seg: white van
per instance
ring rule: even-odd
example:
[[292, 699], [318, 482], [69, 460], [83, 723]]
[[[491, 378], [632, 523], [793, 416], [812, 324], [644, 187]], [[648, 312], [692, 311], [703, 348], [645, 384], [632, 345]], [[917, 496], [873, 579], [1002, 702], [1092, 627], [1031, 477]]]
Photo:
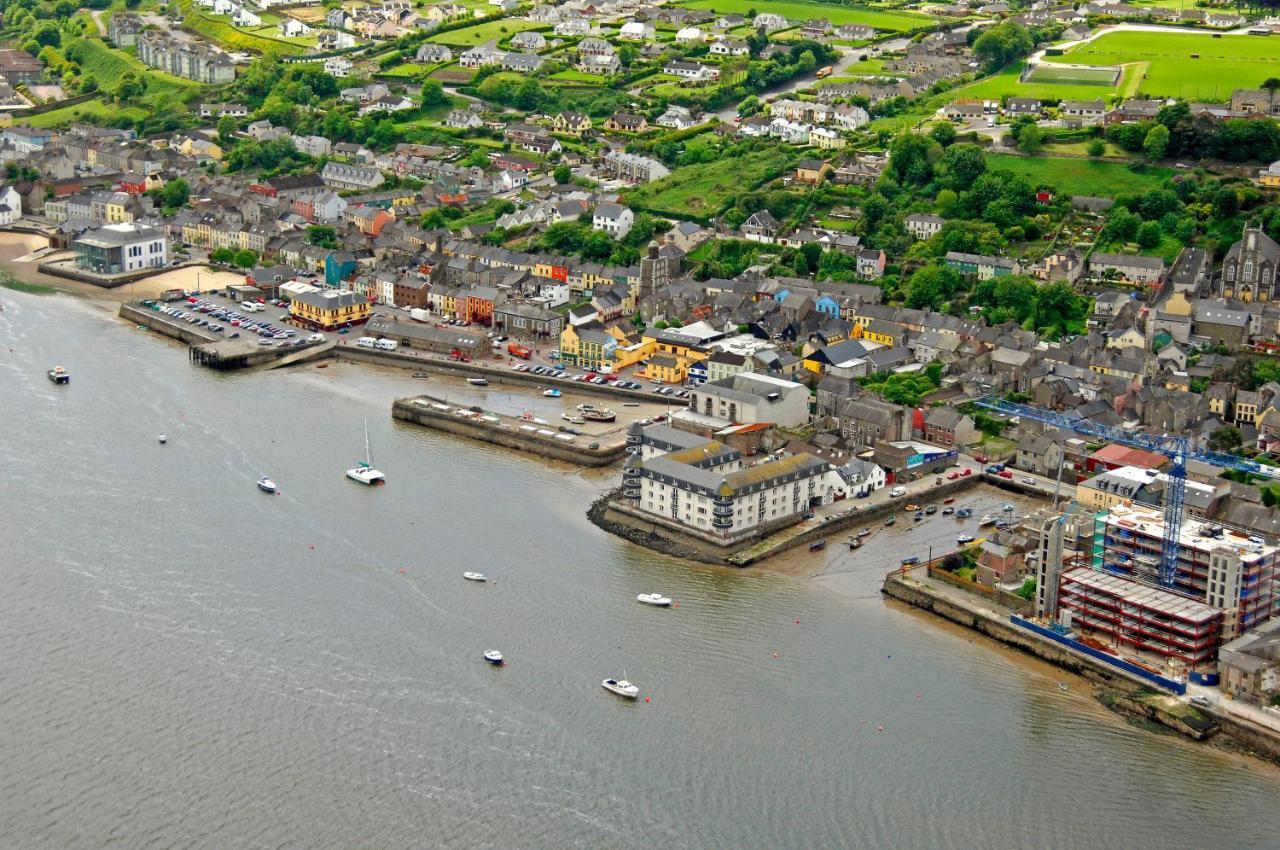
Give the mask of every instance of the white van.
[[892, 489], [890, 493], [890, 497], [900, 497], [906, 495], [906, 488], [901, 486], [897, 486]]
[[355, 343], [359, 347], [371, 349], [375, 348], [377, 341], [374, 337], [360, 337]]
[[395, 351], [398, 347], [397, 341], [380, 338], [375, 341], [375, 347], [378, 349], [388, 351]]
[[260, 311], [264, 309], [262, 306], [255, 302], [246, 300], [246, 301], [241, 302], [241, 309], [247, 312], [251, 313]]

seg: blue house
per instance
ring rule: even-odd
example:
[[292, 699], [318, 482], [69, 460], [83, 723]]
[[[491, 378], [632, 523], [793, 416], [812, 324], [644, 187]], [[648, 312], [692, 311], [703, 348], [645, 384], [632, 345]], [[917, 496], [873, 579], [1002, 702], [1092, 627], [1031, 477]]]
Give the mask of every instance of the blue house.
[[708, 368], [705, 360], [699, 360], [690, 364], [687, 371], [689, 382], [695, 385], [702, 385], [706, 383], [708, 379]]
[[836, 318], [840, 318], [840, 305], [831, 295], [821, 295], [815, 302], [814, 306], [816, 311], [830, 317]]
[[349, 252], [332, 252], [325, 257], [325, 281], [327, 285], [336, 287], [346, 278], [355, 272], [357, 267], [355, 256]]

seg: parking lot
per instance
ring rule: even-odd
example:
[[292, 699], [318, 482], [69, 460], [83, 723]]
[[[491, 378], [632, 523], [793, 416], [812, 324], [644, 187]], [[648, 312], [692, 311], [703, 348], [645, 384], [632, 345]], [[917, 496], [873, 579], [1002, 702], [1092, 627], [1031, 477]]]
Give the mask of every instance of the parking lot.
[[[617, 387], [634, 391], [643, 390], [645, 385], [634, 379], [618, 375], [601, 375], [591, 371], [579, 372], [558, 364], [547, 366], [533, 363], [519, 362], [511, 365], [512, 370], [543, 376], [555, 376], [581, 383]], [[650, 392], [656, 396], [682, 400], [689, 398], [689, 389], [682, 387], [675, 387], [668, 385], [653, 385]]]
[[[240, 339], [248, 343], [256, 337], [259, 347], [299, 347], [325, 341], [326, 337], [320, 333], [306, 334], [284, 324], [287, 314], [277, 314], [284, 302], [248, 302], [238, 303], [222, 297], [204, 294], [188, 296], [180, 302], [143, 301], [142, 304], [175, 320], [184, 322], [222, 339]], [[268, 313], [280, 316], [276, 321], [268, 317]]]

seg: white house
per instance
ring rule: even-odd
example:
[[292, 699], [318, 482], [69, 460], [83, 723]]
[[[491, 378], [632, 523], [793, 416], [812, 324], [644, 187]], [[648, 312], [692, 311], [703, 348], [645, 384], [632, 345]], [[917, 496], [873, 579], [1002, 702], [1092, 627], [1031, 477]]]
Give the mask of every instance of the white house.
[[224, 15], [233, 15], [239, 7], [233, 0], [215, 0], [212, 7], [214, 13]]
[[701, 43], [704, 39], [704, 34], [698, 27], [691, 26], [682, 28], [678, 31], [675, 37], [676, 44], [688, 44]]
[[651, 40], [656, 36], [656, 31], [653, 25], [646, 22], [632, 21], [623, 25], [619, 32], [619, 39], [639, 41]]
[[749, 47], [746, 41], [738, 39], [721, 38], [713, 42], [709, 48], [709, 52], [714, 55], [743, 56], [749, 55]]
[[771, 423], [784, 427], [795, 427], [807, 424], [809, 420], [809, 391], [804, 385], [770, 376], [750, 373], [741, 373], [720, 381], [709, 382], [694, 390], [690, 398], [689, 408], [699, 413], [733, 423], [748, 424]]
[[789, 24], [786, 18], [781, 15], [773, 13], [763, 13], [756, 16], [753, 22], [753, 29], [758, 30], [762, 28], [769, 32], [787, 28]]
[[938, 233], [945, 223], [945, 219], [933, 214], [915, 213], [904, 218], [904, 226], [916, 239], [927, 239]]
[[428, 42], [423, 44], [418, 50], [415, 56], [416, 62], [421, 63], [429, 64], [452, 61], [453, 56], [451, 49], [447, 46]]
[[860, 106], [849, 104], [840, 104], [835, 107], [831, 117], [832, 123], [844, 130], [856, 130], [869, 123], [870, 117], [866, 110]]
[[886, 474], [884, 468], [872, 461], [855, 459], [843, 466], [832, 468], [828, 473], [828, 482], [833, 494], [837, 496], [843, 495], [847, 498], [863, 498], [883, 488], [886, 483]]
[[459, 58], [459, 64], [466, 68], [479, 68], [502, 63], [503, 54], [492, 47], [485, 45], [479, 45], [462, 53]]
[[330, 223], [340, 221], [348, 205], [345, 199], [331, 190], [324, 190], [315, 196], [312, 202], [313, 215], [315, 220], [322, 223]]
[[95, 230], [87, 231], [73, 242], [77, 266], [101, 274], [117, 274], [147, 268], [157, 268], [165, 266], [168, 260], [168, 238], [165, 230], [129, 222], [122, 222], [103, 226]]
[[260, 16], [244, 7], [237, 7], [232, 16], [231, 23], [235, 26], [241, 28], [249, 28], [262, 26], [263, 21]]
[[619, 204], [606, 202], [598, 205], [593, 215], [592, 225], [593, 229], [603, 231], [616, 240], [624, 238], [632, 227], [634, 220], [634, 215], [630, 209]]
[[344, 77], [349, 75], [354, 67], [351, 61], [342, 56], [334, 56], [326, 59], [324, 63], [324, 71], [334, 77]]
[[660, 116], [656, 120], [656, 125], [678, 129], [686, 129], [694, 126], [699, 122], [688, 108], [673, 104]]
[[311, 27], [301, 21], [291, 18], [283, 18], [279, 26], [280, 35], [284, 37], [295, 38], [308, 36], [312, 31]]
[[21, 196], [12, 185], [6, 184], [0, 187], [0, 225], [9, 225], [18, 220], [22, 214], [22, 205]]

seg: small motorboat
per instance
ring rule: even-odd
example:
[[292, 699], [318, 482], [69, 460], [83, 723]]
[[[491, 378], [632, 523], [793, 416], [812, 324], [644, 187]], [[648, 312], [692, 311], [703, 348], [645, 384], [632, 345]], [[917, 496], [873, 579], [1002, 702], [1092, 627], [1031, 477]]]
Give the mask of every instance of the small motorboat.
[[264, 492], [271, 494], [275, 494], [277, 491], [277, 487], [274, 481], [264, 474], [257, 480], [257, 487]]
[[487, 650], [483, 652], [483, 659], [494, 666], [504, 666], [504, 661], [503, 656], [501, 652], [497, 650]]
[[995, 525], [997, 519], [994, 515], [988, 514], [980, 518], [979, 522], [979, 526]]
[[904, 512], [914, 512], [920, 509], [919, 505], [915, 503], [908, 503], [904, 508]]
[[621, 406], [628, 407], [638, 407], [640, 403], [636, 402], [623, 402]]
[[995, 528], [998, 530], [1006, 530], [1012, 527], [1012, 523], [1007, 520], [998, 520], [995, 524]]
[[942, 509], [941, 514], [947, 516], [955, 514], [955, 510], [952, 506], [947, 506]]
[[912, 556], [901, 559], [901, 566], [909, 566], [918, 564], [921, 559], [917, 556]]
[[462, 574], [464, 579], [476, 582], [486, 582], [487, 578], [483, 573], [467, 571]]
[[585, 424], [585, 420], [580, 417], [567, 413], [562, 415], [562, 419], [572, 424], [580, 425]]
[[860, 548], [863, 544], [862, 540], [855, 537], [848, 541], [848, 549], [853, 550]]
[[924, 515], [922, 511], [917, 511], [913, 517], [913, 521], [918, 522], [924, 519]]
[[973, 512], [971, 508], [963, 507], [956, 509], [955, 514], [956, 518], [960, 519], [971, 517]]
[[890, 515], [886, 520], [884, 524], [886, 527], [895, 525], [896, 520], [896, 516]]
[[422, 379], [429, 379], [430, 376], [429, 373], [422, 371], [417, 371], [413, 373], [412, 377]]
[[1003, 512], [1010, 513], [1015, 510], [1015, 506], [1011, 503], [1005, 503], [1001, 509]]
[[167, 436], [164, 434], [160, 434], [158, 437], [158, 442], [162, 445], [167, 444]]
[[821, 550], [825, 548], [826, 544], [826, 540], [820, 540], [814, 542], [810, 544], [809, 549], [812, 552]]
[[956, 499], [953, 497], [948, 497], [943, 500], [943, 504], [946, 505], [952, 504]]
[[636, 601], [646, 604], [658, 607], [671, 607], [673, 603], [671, 598], [666, 597], [659, 593], [651, 593], [647, 594], [639, 594]]
[[561, 397], [562, 393], [560, 389], [554, 388], [549, 388], [543, 391], [543, 395], [547, 397], [557, 398]]
[[592, 409], [594, 410], [583, 411], [582, 415], [585, 420], [600, 422], [611, 422], [615, 421], [616, 414], [611, 409]]
[[926, 515], [932, 515], [937, 513], [938, 509], [937, 505], [930, 504], [932, 505], [927, 506], [925, 510]]
[[611, 692], [622, 697], [633, 700], [637, 698], [639, 694], [639, 688], [624, 678], [622, 679], [608, 678], [602, 681], [602, 687]]
[[56, 384], [68, 384], [71, 377], [69, 372], [63, 366], [59, 365], [47, 371], [47, 375], [52, 382]]
[[857, 536], [859, 539], [864, 538], [872, 534], [872, 530], [869, 528], [864, 528], [857, 532]]
[[467, 379], [467, 383], [473, 386], [478, 386], [483, 387], [488, 385], [487, 379], [482, 377], [471, 377]]
[[957, 544], [965, 544], [972, 543], [975, 539], [973, 535], [969, 534], [962, 534], [957, 536]]

